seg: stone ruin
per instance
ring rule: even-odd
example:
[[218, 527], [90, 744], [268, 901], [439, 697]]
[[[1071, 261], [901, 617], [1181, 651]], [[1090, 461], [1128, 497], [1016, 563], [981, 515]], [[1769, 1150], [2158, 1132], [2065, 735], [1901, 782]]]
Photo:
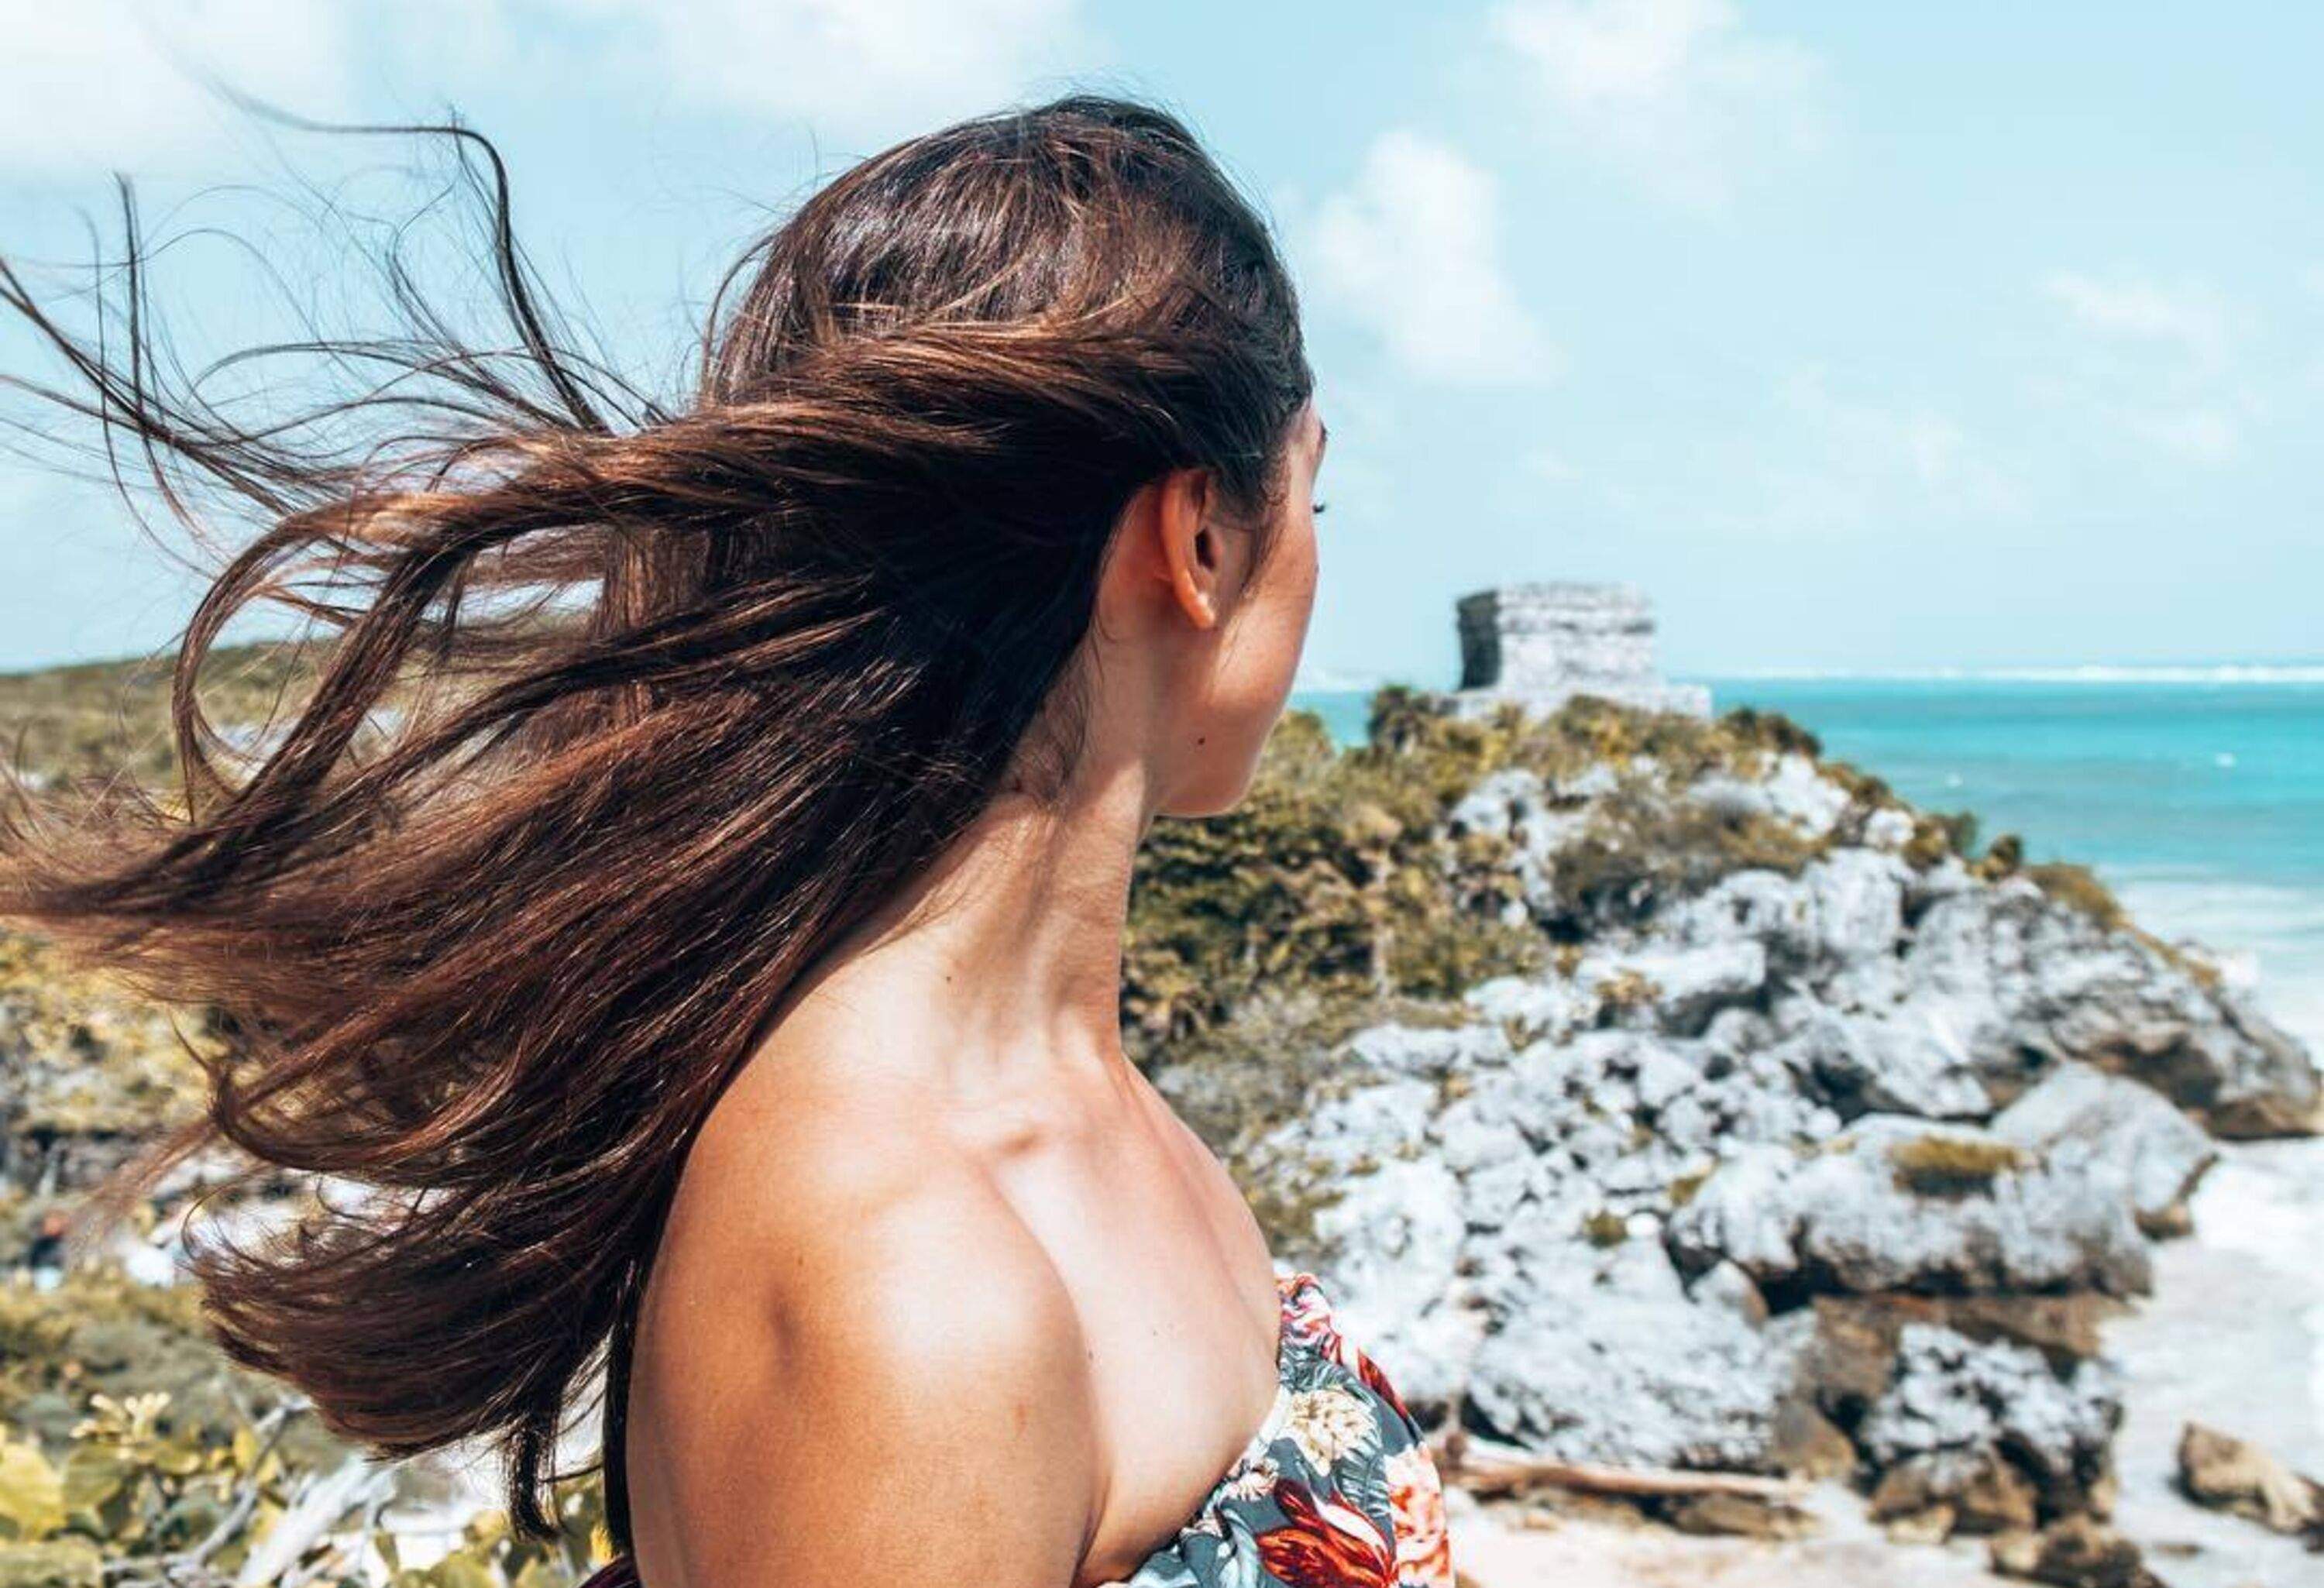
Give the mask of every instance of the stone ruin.
[[1654, 654], [1655, 622], [1644, 593], [1628, 585], [1558, 582], [1501, 586], [1462, 597], [1456, 605], [1463, 669], [1453, 706], [1463, 716], [1487, 716], [1504, 701], [1517, 700], [1531, 711], [1552, 712], [1575, 695], [1591, 695], [1640, 709], [1710, 716], [1712, 698], [1705, 687], [1668, 683], [1657, 671]]

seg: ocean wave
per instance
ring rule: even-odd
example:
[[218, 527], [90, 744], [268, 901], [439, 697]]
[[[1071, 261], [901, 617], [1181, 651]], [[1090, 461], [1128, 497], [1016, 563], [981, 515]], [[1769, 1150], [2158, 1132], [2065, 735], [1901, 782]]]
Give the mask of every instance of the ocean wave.
[[2084, 664], [2069, 666], [1890, 669], [1838, 669], [1773, 668], [1738, 670], [1714, 675], [1687, 675], [1687, 680], [1705, 683], [1765, 681], [1839, 682], [1938, 682], [2118, 685], [2236, 685], [2306, 686], [2324, 685], [2324, 662], [2283, 663], [2158, 664], [2154, 665]]
[[2227, 931], [2242, 939], [2284, 947], [2303, 944], [2324, 956], [2324, 889], [2164, 868], [2102, 867], [2101, 874], [2133, 913], [2149, 916], [2148, 926], [2195, 936]]
[[2232, 983], [2255, 992], [2264, 1011], [2314, 1050], [2324, 1054], [2324, 889], [2217, 875], [2177, 868], [2101, 868], [2132, 919], [2164, 938], [2190, 939], [2218, 957]]

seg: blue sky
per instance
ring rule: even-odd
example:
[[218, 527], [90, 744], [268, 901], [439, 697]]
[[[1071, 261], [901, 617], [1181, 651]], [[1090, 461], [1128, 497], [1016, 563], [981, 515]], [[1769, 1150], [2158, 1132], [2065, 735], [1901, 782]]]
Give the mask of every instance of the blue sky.
[[[283, 106], [336, 119], [423, 117], [451, 105], [500, 143], [514, 171], [521, 227], [553, 282], [576, 287], [618, 350], [674, 382], [703, 295], [760, 222], [854, 157], [957, 115], [1080, 87], [1154, 96], [1181, 112], [1274, 216], [1300, 282], [1334, 448], [1323, 477], [1323, 575], [1305, 682], [1452, 681], [1453, 597], [1490, 583], [1554, 577], [1629, 579], [1655, 598], [1674, 670], [1893, 669], [2322, 658], [2324, 368], [2323, 8], [2305, 4], [1777, 4], [1771, 0], [1508, 0], [1486, 5], [1119, 5], [1098, 0], [202, 0], [161, 11], [106, 0], [60, 9], [4, 0], [13, 49], [0, 62], [0, 250], [43, 262], [87, 258], [88, 220], [111, 228], [109, 170], [131, 173], [156, 232], [218, 227], [252, 239], [292, 288], [364, 325], [359, 283], [282, 206], [293, 171], [392, 214], [413, 146], [269, 133], [240, 120], [172, 70], [157, 38]], [[102, 489], [0, 457], [0, 666], [119, 654], [166, 643], [194, 595]], [[289, 328], [245, 253], [198, 235], [164, 257], [156, 289], [190, 356]], [[0, 331], [0, 360], [25, 371], [24, 339]]]

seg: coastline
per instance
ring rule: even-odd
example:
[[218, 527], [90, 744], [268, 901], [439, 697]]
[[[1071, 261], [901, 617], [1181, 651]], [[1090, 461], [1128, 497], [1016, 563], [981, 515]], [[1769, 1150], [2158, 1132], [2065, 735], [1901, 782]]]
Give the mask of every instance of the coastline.
[[[2141, 669], [2105, 666], [1874, 675], [1777, 672], [1687, 678], [1710, 688], [1718, 712], [1740, 705], [1779, 711], [1819, 734], [1830, 752], [1882, 778], [1923, 809], [1972, 811], [1985, 834], [2019, 833], [2030, 858], [2088, 863], [2141, 922], [2164, 937], [2193, 939], [2218, 958], [2229, 979], [2253, 987], [2272, 1015], [2310, 1046], [2324, 1051], [2324, 663], [2273, 663]], [[1337, 743], [1361, 742], [1369, 689], [1295, 691], [1290, 706], [1316, 712]]]
[[[1976, 811], [1986, 833], [2021, 832], [2030, 854], [2089, 863], [2135, 919], [2162, 937], [2200, 944], [2292, 1034], [2324, 1052], [2324, 669], [2247, 668], [2125, 676], [2124, 669], [2036, 669], [2013, 676], [1709, 679], [1718, 711], [1743, 704], [1783, 712], [1925, 808]], [[2177, 1437], [2187, 1420], [2201, 1421], [2264, 1445], [2297, 1470], [2324, 1472], [2324, 1140], [2231, 1142], [2191, 1198], [2192, 1233], [2158, 1246], [2154, 1292], [2104, 1329], [2105, 1347], [2126, 1372], [2126, 1415], [2116, 1445], [2121, 1487], [2116, 1520], [2173, 1588], [2301, 1581], [2319, 1567], [2299, 1543], [2187, 1501], [2175, 1489]], [[1545, 1532], [1499, 1508], [1465, 1507], [1456, 1519], [1456, 1561], [1485, 1588], [1553, 1583], [1839, 1588], [1875, 1574], [1901, 1588], [1960, 1588], [2001, 1583], [1971, 1541], [1899, 1550], [1837, 1485], [1819, 1491], [1820, 1534], [1792, 1542], [1696, 1537], [1589, 1518], [1561, 1519]], [[1341, 743], [1361, 736], [1363, 695], [1341, 692], [1292, 701], [1320, 713]]]

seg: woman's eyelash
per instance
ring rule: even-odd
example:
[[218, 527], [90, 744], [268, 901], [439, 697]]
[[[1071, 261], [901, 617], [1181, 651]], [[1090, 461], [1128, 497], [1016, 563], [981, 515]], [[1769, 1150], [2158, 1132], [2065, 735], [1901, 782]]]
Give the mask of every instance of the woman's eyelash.
[[1311, 503], [1311, 514], [1319, 516], [1325, 512], [1328, 504], [1324, 501], [1317, 500]]

